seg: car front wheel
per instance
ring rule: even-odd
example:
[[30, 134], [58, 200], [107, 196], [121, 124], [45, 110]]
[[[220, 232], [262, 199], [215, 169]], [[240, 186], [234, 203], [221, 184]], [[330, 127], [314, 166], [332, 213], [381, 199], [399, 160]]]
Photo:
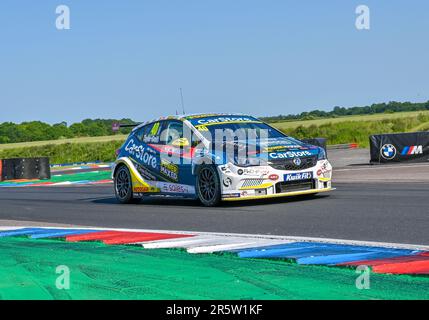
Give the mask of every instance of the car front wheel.
[[196, 185], [198, 198], [204, 206], [210, 207], [215, 206], [219, 204], [221, 200], [221, 188], [218, 174], [215, 166], [205, 165], [200, 168], [197, 177], [197, 181]]

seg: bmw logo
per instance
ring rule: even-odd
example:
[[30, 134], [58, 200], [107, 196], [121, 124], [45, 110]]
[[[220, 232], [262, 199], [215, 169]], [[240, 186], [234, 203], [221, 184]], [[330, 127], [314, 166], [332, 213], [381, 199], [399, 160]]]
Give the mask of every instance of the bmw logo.
[[296, 166], [300, 166], [302, 162], [300, 158], [295, 158], [294, 157], [293, 162]]
[[390, 144], [386, 144], [384, 145], [383, 145], [380, 151], [380, 154], [384, 159], [389, 160], [393, 159], [396, 155], [397, 151], [394, 145]]

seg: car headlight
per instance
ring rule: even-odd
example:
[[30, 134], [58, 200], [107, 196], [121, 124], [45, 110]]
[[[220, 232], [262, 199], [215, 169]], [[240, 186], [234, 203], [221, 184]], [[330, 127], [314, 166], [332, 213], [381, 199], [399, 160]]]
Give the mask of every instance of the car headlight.
[[326, 152], [324, 149], [319, 147], [318, 160], [323, 160], [327, 159]]

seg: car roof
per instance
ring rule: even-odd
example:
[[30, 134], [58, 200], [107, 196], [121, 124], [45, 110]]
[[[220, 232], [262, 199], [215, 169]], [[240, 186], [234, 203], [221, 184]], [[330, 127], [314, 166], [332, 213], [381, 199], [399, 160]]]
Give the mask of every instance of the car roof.
[[200, 118], [206, 117], [227, 116], [246, 116], [245, 114], [237, 113], [191, 113], [193, 114], [172, 115], [157, 118], [149, 121], [143, 122], [134, 128], [133, 131], [137, 130], [142, 127], [149, 124], [160, 121], [167, 120], [181, 120], [179, 121], [187, 120], [187, 118], [196, 117], [202, 117]]

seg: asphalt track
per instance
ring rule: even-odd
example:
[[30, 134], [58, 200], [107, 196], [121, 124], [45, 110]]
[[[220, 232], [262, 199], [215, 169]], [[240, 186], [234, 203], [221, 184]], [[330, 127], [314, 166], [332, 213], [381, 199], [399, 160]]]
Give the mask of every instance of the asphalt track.
[[205, 208], [193, 201], [168, 200], [164, 199], [145, 199], [141, 204], [121, 205], [116, 202], [113, 194], [112, 185], [16, 188], [0, 188], [0, 221], [25, 221], [99, 227], [128, 228], [233, 233], [241, 233], [330, 238], [340, 239], [429, 245], [429, 164], [415, 165], [380, 166], [350, 165], [337, 169], [334, 182], [337, 189], [331, 193], [318, 195], [312, 198], [299, 197], [249, 202], [226, 203], [217, 208]]
[[316, 237], [429, 245], [429, 212], [427, 207], [429, 191], [429, 184], [425, 183], [394, 185], [390, 184], [338, 183], [337, 190], [328, 195], [321, 195], [311, 199], [301, 198], [294, 198], [272, 201], [226, 204], [219, 208], [204, 208], [192, 201], [145, 200], [141, 204], [131, 205], [119, 205], [112, 195], [112, 186], [50, 187], [15, 188], [3, 188], [0, 192], [0, 220], [17, 220], [105, 227], [159, 229], [282, 235]]

